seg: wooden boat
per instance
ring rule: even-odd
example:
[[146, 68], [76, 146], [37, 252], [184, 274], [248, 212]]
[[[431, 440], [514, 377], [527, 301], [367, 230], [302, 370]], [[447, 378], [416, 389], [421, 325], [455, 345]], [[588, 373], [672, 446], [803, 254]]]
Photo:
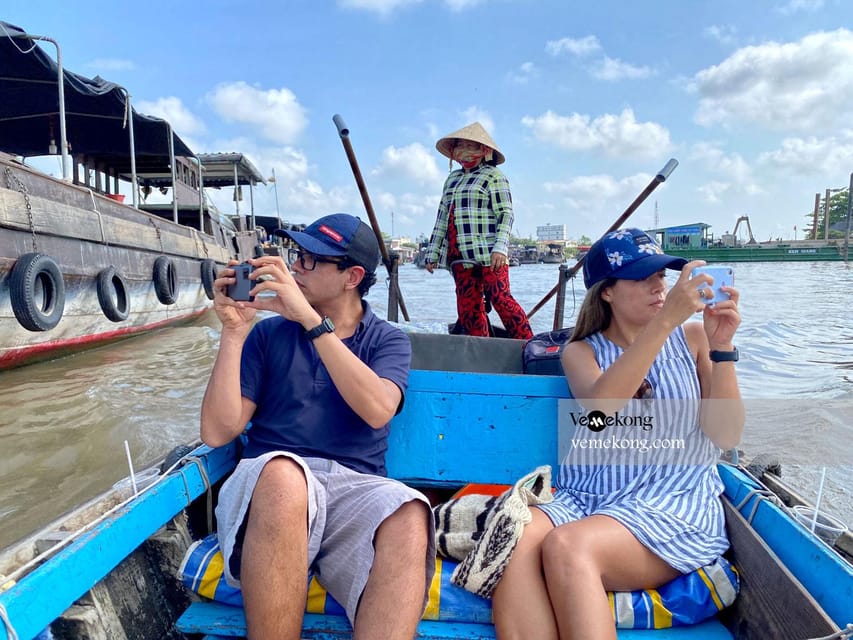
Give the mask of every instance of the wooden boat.
[[548, 249], [547, 252], [540, 254], [539, 262], [550, 264], [562, 264], [566, 262], [566, 259], [563, 253], [563, 245], [559, 244], [547, 244]]
[[[87, 637], [132, 638], [226, 638], [246, 634], [242, 608], [204, 600], [181, 585], [177, 568], [191, 541], [205, 536], [213, 526], [210, 514], [217, 487], [236, 464], [236, 448], [233, 444], [216, 449], [201, 446], [176, 463], [166, 462], [167, 472], [135, 497], [124, 502], [112, 491], [0, 555], [0, 639], [41, 637], [58, 639]], [[412, 333], [413, 365], [404, 410], [393, 420], [387, 462], [390, 474], [441, 499], [467, 483], [512, 483], [541, 464], [557, 465], [558, 415], [568, 390], [563, 376], [524, 374], [519, 340]], [[740, 575], [740, 591], [733, 605], [711, 618], [693, 625], [653, 630], [619, 629], [619, 639], [674, 640], [824, 638], [853, 622], [853, 565], [794, 520], [765, 488], [739, 467], [720, 462], [731, 547], [729, 555]], [[462, 620], [468, 611], [462, 606], [451, 619], [425, 619], [419, 624], [418, 639], [465, 640], [495, 638], [489, 619]], [[326, 639], [351, 637], [347, 619], [335, 613], [305, 613], [303, 638]]]
[[[783, 240], [761, 242], [755, 241], [747, 216], [742, 216], [738, 220], [732, 233], [723, 234], [719, 240], [712, 235], [710, 225], [701, 222], [647, 230], [649, 234], [653, 235], [666, 253], [691, 260], [700, 259], [709, 262], [767, 262], [790, 261], [839, 261], [844, 259], [843, 241], [833, 240]], [[748, 239], [745, 243], [737, 237], [738, 226], [745, 221], [748, 232]]]
[[[216, 268], [230, 260], [251, 257], [264, 237], [238, 212], [238, 226], [203, 198], [204, 187], [250, 187], [264, 179], [242, 154], [195, 155], [165, 121], [134, 112], [125, 89], [99, 78], [91, 79], [62, 70], [36, 43], [44, 39], [0, 21], [0, 94], [0, 221], [0, 369], [22, 365], [193, 318], [209, 308]], [[24, 160], [50, 154], [61, 160], [63, 179], [53, 178]], [[163, 204], [154, 204], [153, 190], [171, 195]], [[132, 203], [125, 204], [123, 191], [131, 193]]]

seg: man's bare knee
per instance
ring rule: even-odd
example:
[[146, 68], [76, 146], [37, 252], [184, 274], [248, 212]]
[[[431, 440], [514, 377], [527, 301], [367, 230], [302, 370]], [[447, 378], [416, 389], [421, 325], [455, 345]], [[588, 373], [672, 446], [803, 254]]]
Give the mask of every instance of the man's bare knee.
[[425, 548], [428, 535], [429, 522], [427, 505], [418, 500], [413, 500], [403, 504], [383, 521], [377, 530], [375, 544], [381, 544], [382, 540], [386, 539], [396, 546], [401, 543], [412, 542], [422, 542]]
[[256, 510], [268, 507], [276, 509], [287, 507], [303, 510], [307, 509], [307, 481], [302, 468], [298, 463], [288, 457], [276, 457], [267, 462], [260, 474], [252, 496], [252, 509]]

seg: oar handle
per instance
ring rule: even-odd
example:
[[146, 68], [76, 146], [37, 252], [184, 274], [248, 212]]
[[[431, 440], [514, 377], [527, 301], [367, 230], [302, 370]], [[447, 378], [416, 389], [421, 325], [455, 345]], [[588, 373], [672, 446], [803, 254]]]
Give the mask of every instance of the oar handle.
[[[608, 228], [602, 236], [607, 234], [620, 228], [629, 217], [658, 185], [666, 180], [678, 165], [678, 161], [672, 157], [646, 187], [635, 199], [613, 224]], [[556, 294], [559, 289], [559, 282], [535, 305], [527, 315], [529, 319], [540, 309]], [[584, 254], [566, 273], [566, 279], [573, 277], [582, 266], [585, 256]]]
[[[349, 130], [340, 114], [333, 115], [333, 121], [337, 129], [353, 173], [379, 247], [383, 262], [390, 276], [392, 270], [390, 258], [373, 208], [349, 138]], [[399, 305], [405, 320], [410, 321], [401, 293], [398, 288], [399, 298]]]

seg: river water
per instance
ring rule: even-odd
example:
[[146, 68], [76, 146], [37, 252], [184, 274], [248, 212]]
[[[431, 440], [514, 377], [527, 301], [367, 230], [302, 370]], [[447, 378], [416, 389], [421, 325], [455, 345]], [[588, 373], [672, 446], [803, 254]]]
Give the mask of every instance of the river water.
[[[170, 328], [69, 357], [0, 373], [0, 548], [4, 548], [82, 502], [103, 491], [128, 474], [124, 443], [126, 439], [137, 469], [162, 457], [174, 447], [197, 437], [199, 408], [219, 336], [218, 321], [211, 311], [193, 324]], [[736, 341], [742, 357], [737, 367], [749, 417], [741, 447], [748, 455], [774, 454], [782, 461], [783, 478], [811, 500], [816, 500], [823, 467], [827, 468], [820, 506], [853, 526], [853, 270], [840, 262], [823, 263], [744, 263], [735, 265], [743, 319]], [[428, 273], [409, 264], [400, 267], [399, 284], [414, 329], [442, 332], [456, 317], [452, 278], [447, 272]], [[559, 266], [539, 264], [518, 266], [510, 271], [513, 293], [525, 310], [531, 310], [557, 282]], [[571, 326], [585, 291], [581, 280], [569, 281], [563, 326]], [[535, 333], [551, 330], [554, 320], [554, 299], [530, 318]], [[386, 317], [387, 285], [381, 279], [367, 296], [378, 316]], [[500, 324], [493, 311], [492, 323]]]

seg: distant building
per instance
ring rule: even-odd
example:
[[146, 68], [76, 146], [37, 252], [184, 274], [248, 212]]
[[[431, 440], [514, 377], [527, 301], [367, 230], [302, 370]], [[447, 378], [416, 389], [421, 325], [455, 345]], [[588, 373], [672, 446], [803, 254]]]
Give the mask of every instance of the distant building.
[[556, 225], [547, 224], [542, 226], [537, 226], [536, 231], [537, 237], [537, 241], [541, 242], [546, 241], [566, 241], [566, 227], [564, 224]]

